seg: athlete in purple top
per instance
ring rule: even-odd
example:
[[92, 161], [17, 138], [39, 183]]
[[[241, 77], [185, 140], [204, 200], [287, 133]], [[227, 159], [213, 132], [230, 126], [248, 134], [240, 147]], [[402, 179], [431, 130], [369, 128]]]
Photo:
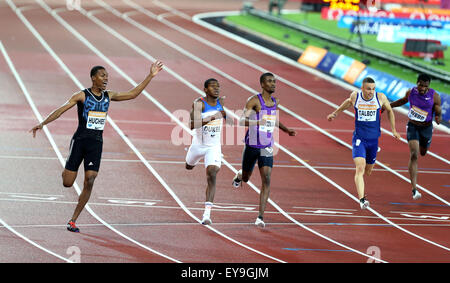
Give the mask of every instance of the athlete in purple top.
[[277, 107], [279, 104], [279, 99], [272, 96], [275, 91], [276, 80], [273, 74], [269, 73], [265, 73], [260, 76], [260, 82], [262, 90], [261, 94], [253, 95], [248, 99], [244, 109], [244, 112], [240, 119], [239, 124], [248, 128], [245, 139], [245, 146], [243, 154], [242, 169], [238, 171], [233, 181], [233, 186], [237, 188], [244, 182], [248, 182], [257, 160], [262, 182], [259, 206], [259, 214], [254, 224], [260, 227], [265, 227], [263, 216], [269, 195], [271, 174], [273, 163], [273, 149], [272, 147], [274, 142], [273, 131], [277, 127], [291, 136], [295, 136], [296, 132], [292, 129], [285, 127], [277, 118]]
[[[275, 127], [276, 115], [277, 102], [274, 97], [270, 97], [269, 103], [265, 104], [262, 94], [257, 94], [255, 99], [254, 100], [257, 104], [257, 100], [259, 100], [260, 110], [259, 112], [252, 112], [248, 119], [252, 121], [258, 121], [263, 119], [266, 122], [262, 124], [249, 125], [246, 133], [245, 140], [245, 144], [250, 146], [254, 148], [265, 148], [273, 146], [273, 131]], [[266, 106], [271, 104], [273, 106]]]
[[408, 115], [409, 120], [407, 126], [407, 136], [410, 152], [410, 158], [408, 166], [412, 188], [413, 199], [419, 199], [421, 196], [420, 192], [416, 189], [417, 178], [418, 159], [419, 151], [422, 156], [426, 155], [428, 149], [431, 143], [433, 127], [432, 121], [434, 116], [436, 123], [440, 124], [442, 118], [441, 101], [439, 94], [433, 89], [429, 88], [431, 78], [425, 74], [419, 74], [417, 81], [417, 86], [407, 91], [404, 97], [395, 101], [390, 104], [392, 108], [404, 105], [409, 102], [410, 103], [410, 107]]

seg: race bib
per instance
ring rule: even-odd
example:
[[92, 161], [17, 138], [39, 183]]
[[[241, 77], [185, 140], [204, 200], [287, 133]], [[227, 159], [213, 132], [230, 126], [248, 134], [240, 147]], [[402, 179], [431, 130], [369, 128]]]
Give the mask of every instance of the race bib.
[[377, 113], [378, 110], [376, 105], [359, 105], [358, 108], [358, 121], [367, 121], [371, 122], [372, 121], [376, 121]]
[[86, 128], [94, 130], [103, 130], [106, 122], [106, 112], [89, 111], [87, 121]]
[[264, 148], [261, 148], [260, 151], [260, 155], [266, 157], [272, 157], [273, 155], [273, 147], [268, 147]]
[[415, 106], [412, 106], [408, 114], [408, 118], [415, 121], [424, 122], [426, 119], [428, 115], [428, 112], [421, 109]]
[[260, 125], [259, 128], [260, 131], [265, 132], [271, 133], [274, 131], [276, 123], [276, 115], [263, 115], [261, 118], [267, 122], [263, 125]]
[[215, 137], [216, 135], [221, 133], [222, 125], [222, 119], [216, 119], [211, 121], [204, 126], [203, 127], [203, 134], [211, 137]]

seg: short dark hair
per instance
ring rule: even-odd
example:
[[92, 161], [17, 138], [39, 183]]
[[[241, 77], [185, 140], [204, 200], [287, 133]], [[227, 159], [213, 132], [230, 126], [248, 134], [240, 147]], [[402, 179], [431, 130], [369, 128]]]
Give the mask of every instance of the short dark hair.
[[260, 76], [260, 83], [263, 83], [266, 77], [270, 76], [274, 77], [274, 75], [272, 73], [268, 72], [263, 74]]
[[364, 84], [365, 83], [375, 83], [375, 80], [374, 79], [370, 77], [366, 77], [366, 79], [365, 77], [362, 83]]
[[420, 73], [422, 74], [419, 74], [417, 80], [417, 84], [419, 81], [426, 82], [431, 82], [431, 77], [428, 75], [424, 73]]
[[217, 79], [214, 78], [211, 78], [207, 79], [204, 83], [204, 88], [208, 88], [208, 87], [211, 82], [218, 82]]
[[92, 77], [96, 75], [98, 71], [102, 69], [104, 70], [106, 69], [102, 66], [96, 66], [92, 67], [92, 68], [90, 72], [90, 77]]

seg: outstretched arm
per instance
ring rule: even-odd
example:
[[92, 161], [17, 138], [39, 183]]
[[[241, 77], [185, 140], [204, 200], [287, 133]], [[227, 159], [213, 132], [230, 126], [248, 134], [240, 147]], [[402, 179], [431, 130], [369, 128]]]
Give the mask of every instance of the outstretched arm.
[[80, 92], [73, 94], [72, 97], [61, 106], [53, 111], [39, 124], [33, 127], [29, 132], [33, 132], [33, 139], [36, 135], [37, 131], [42, 129], [44, 125], [45, 125], [57, 119], [58, 118], [65, 112], [77, 104], [78, 101], [83, 101], [84, 97], [84, 94], [81, 90]]
[[390, 104], [391, 108], [393, 108], [404, 105], [404, 104], [408, 103], [409, 99], [410, 91], [411, 91], [410, 89], [406, 92], [405, 96], [391, 103]]
[[280, 129], [286, 133], [290, 135], [288, 136], [296, 136], [296, 134], [297, 134], [295, 130], [288, 128], [285, 126], [279, 121], [277, 122], [279, 129]]
[[334, 120], [337, 116], [340, 113], [346, 110], [351, 107], [355, 103], [356, 99], [356, 92], [352, 92], [350, 95], [350, 97], [345, 100], [344, 101], [337, 109], [327, 116], [327, 119], [330, 121]]
[[153, 78], [154, 77], [158, 74], [158, 72], [162, 70], [163, 66], [162, 62], [158, 61], [156, 61], [151, 65], [150, 72], [142, 82], [135, 87], [128, 91], [124, 92], [115, 92], [111, 91], [109, 92], [110, 98], [113, 101], [121, 101], [133, 99], [137, 97], [143, 91]]
[[390, 123], [393, 135], [396, 139], [400, 139], [401, 137], [397, 132], [395, 126], [395, 118], [393, 110], [389, 101], [386, 96], [382, 93], [378, 93], [378, 97], [379, 99], [382, 103], [382, 107], [387, 111], [388, 119]]

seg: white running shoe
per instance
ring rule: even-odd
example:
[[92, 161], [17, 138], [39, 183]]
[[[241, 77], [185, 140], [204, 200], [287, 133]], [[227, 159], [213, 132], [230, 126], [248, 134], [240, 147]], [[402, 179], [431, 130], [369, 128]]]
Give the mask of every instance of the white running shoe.
[[212, 223], [211, 218], [210, 220], [210, 216], [206, 215], [203, 215], [202, 222], [203, 225], [211, 225]]
[[362, 210], [363, 208], [363, 210], [369, 207], [369, 203], [370, 205], [369, 201], [368, 201], [364, 198], [363, 197], [360, 201], [360, 206]]
[[255, 225], [259, 227], [264, 228], [265, 226], [265, 224], [263, 220], [258, 217], [257, 218], [255, 222]]
[[233, 180], [232, 184], [234, 188], [240, 188], [238, 187], [242, 185], [242, 180], [239, 180], [238, 176], [241, 175], [242, 177], [242, 169], [240, 169], [236, 174]]
[[413, 199], [415, 200], [420, 199], [422, 195], [421, 194], [417, 189], [414, 189], [413, 192]]

